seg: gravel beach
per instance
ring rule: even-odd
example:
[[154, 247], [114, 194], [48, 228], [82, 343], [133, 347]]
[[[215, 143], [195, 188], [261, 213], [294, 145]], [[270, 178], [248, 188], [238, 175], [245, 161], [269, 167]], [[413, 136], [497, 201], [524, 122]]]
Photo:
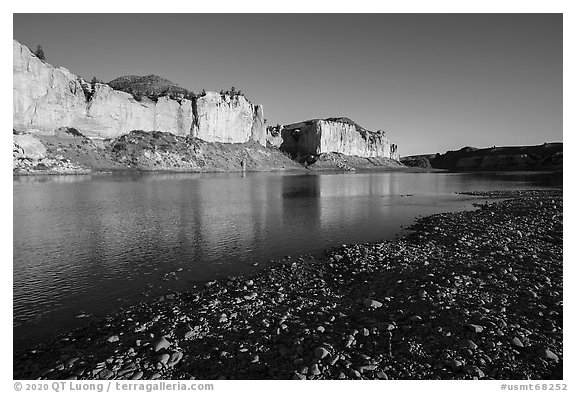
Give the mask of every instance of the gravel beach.
[[14, 379], [431, 379], [563, 379], [563, 205], [562, 190], [537, 191], [471, 193], [483, 201], [494, 196], [494, 201], [479, 203], [473, 211], [433, 215], [419, 219], [403, 237], [378, 243], [347, 245], [328, 251], [321, 257], [287, 257], [249, 277], [237, 277], [211, 282], [185, 293], [174, 293], [120, 310], [81, 329], [65, 333], [38, 346], [14, 353]]

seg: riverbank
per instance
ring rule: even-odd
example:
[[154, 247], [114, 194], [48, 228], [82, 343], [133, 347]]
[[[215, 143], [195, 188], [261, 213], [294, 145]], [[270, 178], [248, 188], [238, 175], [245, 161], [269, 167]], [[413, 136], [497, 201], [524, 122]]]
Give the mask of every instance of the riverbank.
[[561, 379], [563, 359], [562, 304], [562, 190], [542, 192], [501, 192], [496, 197], [513, 199], [480, 205], [476, 211], [436, 215], [419, 219], [406, 237], [379, 243], [343, 246], [327, 252], [324, 257], [287, 258], [251, 277], [238, 277], [212, 282], [186, 293], [169, 295], [121, 310], [82, 329], [64, 334], [35, 348], [14, 353], [14, 378], [143, 379], [291, 379]]
[[152, 132], [136, 131], [111, 139], [96, 139], [88, 138], [73, 128], [60, 128], [50, 135], [20, 133], [14, 135], [13, 158], [13, 172], [14, 176], [39, 175], [56, 175], [102, 173], [130, 171], [181, 173], [292, 171], [308, 171], [331, 170], [343, 171], [361, 169], [407, 169], [399, 162], [386, 158], [364, 158], [333, 153], [323, 154], [313, 165], [303, 166], [275, 147], [265, 147], [254, 141], [243, 143], [228, 143], [208, 142], [192, 137], [185, 137], [157, 131]]
[[178, 173], [183, 172], [198, 173], [217, 172], [304, 171], [307, 170], [276, 149], [265, 147], [253, 141], [244, 143], [229, 143], [207, 142], [195, 138], [178, 136], [169, 133], [134, 131], [113, 139], [90, 139], [73, 129], [65, 128], [59, 130], [52, 135], [42, 135], [22, 134], [14, 136], [13, 175], [78, 174], [119, 172], [129, 171]]

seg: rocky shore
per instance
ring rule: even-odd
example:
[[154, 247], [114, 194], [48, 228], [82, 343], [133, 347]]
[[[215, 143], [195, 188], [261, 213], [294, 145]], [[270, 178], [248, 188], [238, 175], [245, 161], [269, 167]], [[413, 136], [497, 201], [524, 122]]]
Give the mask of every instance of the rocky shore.
[[186, 293], [176, 293], [120, 310], [84, 328], [63, 334], [38, 346], [14, 354], [14, 379], [476, 379], [563, 379], [563, 278], [562, 273], [563, 203], [561, 190], [532, 192], [497, 193], [492, 196], [509, 199], [479, 203], [475, 211], [435, 215], [419, 219], [403, 237], [379, 243], [343, 246], [329, 251], [322, 257], [305, 256], [278, 261], [250, 277], [237, 277], [207, 283]]

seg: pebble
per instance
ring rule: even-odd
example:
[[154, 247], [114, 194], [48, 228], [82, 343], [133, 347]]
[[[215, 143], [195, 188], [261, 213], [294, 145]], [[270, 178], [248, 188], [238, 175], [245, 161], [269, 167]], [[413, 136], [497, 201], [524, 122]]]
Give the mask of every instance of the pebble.
[[389, 379], [387, 374], [383, 371], [380, 371], [376, 373], [376, 377], [382, 380], [387, 380]]
[[119, 376], [121, 376], [135, 371], [137, 368], [135, 364], [131, 362], [131, 363], [126, 364], [118, 373]]
[[100, 379], [106, 380], [110, 378], [115, 374], [113, 372], [107, 369], [105, 369], [101, 371], [98, 373], [99, 380]]
[[162, 338], [153, 344], [153, 348], [155, 352], [157, 352], [163, 349], [164, 349], [168, 348], [171, 344], [170, 342], [163, 337], [164, 338]]
[[184, 337], [185, 340], [189, 340], [193, 338], [197, 333], [195, 330], [191, 329], [185, 332]]
[[321, 372], [317, 364], [313, 364], [310, 368], [310, 372], [314, 375], [318, 375], [322, 373]]
[[158, 361], [163, 364], [167, 364], [170, 358], [170, 355], [166, 354], [163, 354], [158, 357]]
[[463, 348], [469, 349], [472, 350], [476, 350], [478, 347], [473, 341], [469, 340], [463, 340], [460, 342], [460, 346]]
[[359, 370], [362, 374], [363, 373], [366, 371], [372, 371], [376, 370], [378, 366], [374, 364], [369, 364], [371, 365], [364, 365], [359, 368]]
[[479, 368], [476, 366], [472, 365], [470, 366], [466, 366], [465, 369], [466, 373], [472, 376], [474, 376], [480, 378], [484, 378], [485, 376], [484, 372]]
[[314, 350], [314, 354], [317, 359], [322, 359], [326, 357], [329, 353], [327, 349], [323, 347], [318, 347]]
[[258, 294], [256, 292], [252, 292], [248, 295], [246, 295], [245, 294], [244, 299], [248, 300], [252, 300], [256, 298]]
[[475, 333], [481, 333], [484, 329], [484, 327], [480, 325], [472, 324], [468, 324], [466, 325], [468, 329]]
[[517, 347], [524, 347], [524, 345], [520, 340], [518, 337], [514, 337], [511, 341], [511, 344]]
[[554, 362], [558, 362], [559, 360], [559, 358], [555, 353], [548, 349], [545, 349], [544, 352], [544, 357]]
[[327, 359], [327, 363], [332, 366], [340, 359], [340, 357], [337, 353], [336, 355], [331, 356]]
[[449, 362], [449, 366], [454, 370], [459, 370], [462, 366], [462, 362], [459, 362], [461, 361], [455, 359], [451, 359]]
[[378, 308], [382, 307], [383, 304], [381, 302], [371, 299], [365, 299], [363, 302], [364, 306], [370, 308]]
[[106, 340], [111, 343], [116, 342], [118, 342], [120, 340], [118, 335], [113, 335], [111, 336]]

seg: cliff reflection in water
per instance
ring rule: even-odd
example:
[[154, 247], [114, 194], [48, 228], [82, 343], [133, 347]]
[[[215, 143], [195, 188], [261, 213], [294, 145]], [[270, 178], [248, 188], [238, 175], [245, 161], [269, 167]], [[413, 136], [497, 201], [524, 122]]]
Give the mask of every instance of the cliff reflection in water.
[[471, 198], [453, 194], [457, 191], [502, 188], [533, 188], [543, 181], [530, 178], [509, 179], [460, 174], [388, 173], [357, 174], [171, 174], [45, 177], [15, 178], [13, 183], [14, 261], [14, 310], [15, 346], [21, 345], [85, 323], [73, 317], [81, 313], [102, 315], [123, 304], [137, 301], [173, 290], [185, 290], [197, 282], [252, 272], [254, 263], [265, 264], [284, 256], [316, 252], [345, 243], [366, 242], [390, 238], [419, 215], [462, 209], [471, 206]]

